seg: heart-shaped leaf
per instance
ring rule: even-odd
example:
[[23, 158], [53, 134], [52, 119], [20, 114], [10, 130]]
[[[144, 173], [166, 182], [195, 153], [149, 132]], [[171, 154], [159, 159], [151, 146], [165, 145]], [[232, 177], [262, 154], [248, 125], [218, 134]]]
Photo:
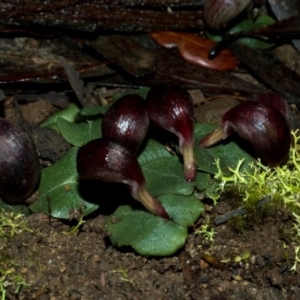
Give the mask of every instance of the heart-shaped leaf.
[[149, 87], [142, 87], [140, 88], [128, 91], [127, 92], [115, 95], [113, 99], [115, 101], [124, 96], [128, 94], [136, 94], [140, 96], [145, 99], [150, 89]]
[[158, 197], [161, 202], [171, 218], [173, 222], [177, 223], [178, 225], [185, 226], [192, 226], [194, 222], [198, 219], [199, 215], [203, 212], [203, 205], [193, 194], [188, 196], [180, 195], [169, 194]]
[[183, 166], [177, 155], [173, 155], [167, 151], [165, 147], [160, 143], [153, 139], [149, 139], [146, 145], [138, 159], [143, 171], [147, 184], [147, 188], [155, 197], [162, 195], [169, 194], [167, 193], [176, 194], [189, 195], [193, 192], [195, 184], [190, 182], [185, 181], [183, 175]]
[[108, 109], [110, 106], [110, 104], [106, 105], [100, 106], [89, 106], [85, 107], [78, 112], [78, 118], [81, 119], [87, 119], [93, 117], [98, 117], [105, 114], [105, 113]]
[[157, 141], [153, 139], [148, 139], [150, 140], [147, 140], [146, 144], [143, 150], [140, 155], [139, 154], [138, 160], [141, 165], [146, 164], [147, 162], [155, 160], [161, 158], [170, 158], [174, 156], [162, 145], [162, 144]]
[[131, 246], [139, 253], [143, 255], [160, 256], [167, 256], [172, 254], [182, 247], [185, 243], [188, 234], [187, 227], [195, 222], [203, 210], [203, 205], [193, 195], [189, 196], [175, 195], [166, 195], [159, 198], [162, 203], [171, 217], [173, 221], [167, 221], [146, 211], [138, 210], [133, 210], [128, 206], [121, 206], [105, 221], [105, 227], [113, 244], [118, 247], [125, 246]]
[[71, 103], [67, 108], [60, 111], [54, 114], [46, 120], [40, 125], [43, 127], [49, 127], [54, 129], [59, 132], [58, 128], [57, 127], [57, 122], [58, 118], [62, 118], [70, 122], [74, 122], [75, 117], [79, 111], [79, 109], [77, 105], [73, 103]]
[[183, 167], [179, 160], [177, 156], [169, 158], [159, 158], [151, 161], [147, 163], [141, 164], [142, 169], [147, 183], [147, 189], [155, 196], [164, 195], [169, 193], [176, 194], [189, 195], [193, 192], [195, 184], [193, 182], [189, 182], [185, 181], [183, 173]]
[[205, 172], [197, 171], [197, 176], [195, 182], [195, 187], [198, 195], [202, 198], [209, 198], [215, 200], [220, 199], [219, 184], [213, 177], [213, 175]]
[[66, 141], [72, 145], [79, 147], [94, 139], [101, 138], [101, 125], [102, 119], [97, 119], [92, 121], [88, 121], [79, 123], [70, 122], [62, 118], [57, 118], [57, 127], [59, 131]]
[[154, 256], [167, 256], [172, 254], [182, 247], [185, 243], [188, 231], [187, 232], [187, 227], [179, 225], [170, 221], [169, 222], [159, 217], [152, 215], [145, 211], [133, 211], [130, 206], [121, 206], [105, 221], [105, 227], [109, 235], [112, 244], [118, 247], [125, 246], [131, 246], [140, 254]]
[[[229, 41], [240, 38], [241, 42], [252, 48], [259, 49], [268, 49], [274, 46], [274, 42], [266, 42], [259, 38], [250, 37], [246, 37], [248, 32], [249, 36], [258, 29], [263, 28], [268, 25], [274, 24], [275, 20], [271, 17], [267, 15], [260, 15], [257, 19], [253, 20], [244, 20], [239, 23], [233, 27], [229, 29], [229, 30], [224, 36], [220, 35], [211, 34], [208, 32], [206, 33], [208, 37], [212, 40], [217, 42], [221, 42], [220, 44], [228, 46]], [[221, 49], [223, 48], [217, 47]]]
[[96, 210], [100, 206], [97, 204], [91, 203], [84, 200], [78, 190], [78, 175], [76, 169], [76, 158], [78, 149], [74, 147], [69, 150], [69, 151], [60, 161], [42, 170], [40, 184], [38, 189], [40, 196], [34, 203], [30, 205], [30, 209], [34, 212], [42, 212], [50, 215], [56, 218], [65, 219], [69, 219], [72, 212], [77, 211], [81, 213], [85, 216]]
[[[218, 171], [216, 165], [216, 159], [219, 159], [221, 168], [225, 175], [229, 172], [228, 167], [234, 169], [237, 165], [239, 160], [244, 160], [242, 168], [249, 166], [250, 163], [254, 161], [253, 157], [239, 146], [238, 144], [233, 141], [229, 142], [225, 141], [213, 146], [208, 148], [204, 148], [196, 144], [195, 150], [195, 154], [199, 170], [214, 174]], [[197, 141], [199, 141], [215, 129], [215, 125], [205, 124], [195, 124], [195, 137]]]

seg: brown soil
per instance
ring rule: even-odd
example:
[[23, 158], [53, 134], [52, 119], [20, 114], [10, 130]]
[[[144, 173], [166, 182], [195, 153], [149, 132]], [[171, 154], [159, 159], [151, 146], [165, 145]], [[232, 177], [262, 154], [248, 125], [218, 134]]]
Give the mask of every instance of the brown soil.
[[[285, 231], [285, 227], [291, 222], [288, 214], [282, 211], [271, 213], [261, 216], [254, 214], [217, 226], [213, 226], [213, 219], [235, 208], [233, 200], [223, 199], [214, 207], [206, 203], [205, 212], [191, 230], [185, 247], [171, 257], [162, 258], [142, 257], [129, 248], [116, 249], [111, 245], [103, 227], [106, 216], [100, 214], [94, 215], [83, 224], [74, 235], [69, 232], [72, 224], [67, 224], [40, 214], [33, 214], [27, 218], [28, 225], [34, 232], [25, 232], [12, 238], [0, 240], [1, 257], [12, 262], [14, 272], [21, 275], [26, 285], [21, 288], [18, 294], [15, 294], [15, 285], [7, 286], [6, 299], [37, 299], [42, 300], [67, 299], [71, 300], [92, 299], [212, 299], [297, 299], [300, 291], [300, 278], [298, 274], [290, 270], [293, 264], [294, 250]], [[197, 233], [197, 229], [208, 220], [215, 231], [214, 241], [207, 240], [204, 235]], [[40, 109], [45, 110], [45, 103], [40, 102]]]
[[[279, 215], [266, 218], [261, 222], [250, 222], [238, 233], [237, 227], [227, 223], [213, 228], [216, 232], [214, 242], [210, 242], [192, 229], [185, 247], [173, 256], [166, 258], [141, 257], [131, 249], [116, 249], [111, 246], [103, 229], [105, 217], [101, 215], [87, 220], [77, 234], [69, 234], [70, 226], [39, 214], [28, 217], [28, 225], [35, 233], [24, 233], [3, 242], [1, 254], [15, 262], [15, 272], [20, 273], [26, 284], [16, 297], [13, 293], [15, 289], [8, 287], [7, 299], [157, 299], [298, 299], [299, 287], [299, 274], [290, 271], [293, 254], [290, 247], [284, 248], [281, 232], [288, 218]], [[227, 202], [220, 202], [210, 213], [206, 212], [194, 227], [198, 227], [206, 217], [212, 218], [231, 209]], [[248, 255], [238, 262], [238, 256]]]

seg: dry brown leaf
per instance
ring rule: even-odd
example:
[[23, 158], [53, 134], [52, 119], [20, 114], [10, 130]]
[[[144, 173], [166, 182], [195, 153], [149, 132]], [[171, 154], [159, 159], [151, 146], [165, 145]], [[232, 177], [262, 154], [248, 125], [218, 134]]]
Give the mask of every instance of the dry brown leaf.
[[214, 46], [214, 42], [201, 36], [191, 33], [165, 31], [163, 32], [151, 33], [151, 37], [160, 45], [166, 48], [175, 48], [177, 47], [180, 53], [183, 58], [191, 63], [204, 67], [211, 69], [218, 70], [231, 70], [236, 69], [239, 63], [232, 53], [227, 49], [222, 50], [217, 57], [213, 59], [209, 59], [208, 54], [210, 49]]

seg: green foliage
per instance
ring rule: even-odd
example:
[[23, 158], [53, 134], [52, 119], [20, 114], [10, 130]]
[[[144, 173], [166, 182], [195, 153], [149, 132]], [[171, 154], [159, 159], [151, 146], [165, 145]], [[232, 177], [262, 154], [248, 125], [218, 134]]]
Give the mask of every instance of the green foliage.
[[148, 212], [140, 210], [135, 211], [129, 206], [120, 206], [106, 221], [105, 225], [112, 243], [116, 246], [131, 246], [139, 253], [143, 255], [158, 256], [164, 256], [171, 255], [183, 246], [187, 237], [187, 227], [176, 224], [174, 221], [167, 221]]
[[70, 231], [65, 231], [64, 233], [66, 234], [75, 235], [79, 232], [80, 228], [85, 222], [83, 219], [83, 214], [81, 214], [79, 220], [78, 220], [76, 225], [72, 227]]
[[[196, 181], [198, 190], [201, 191], [205, 190], [205, 196], [212, 199], [215, 205], [220, 196], [221, 192], [219, 189], [219, 184], [208, 175], [214, 176], [220, 169], [223, 174], [229, 174], [231, 169], [237, 166], [238, 161], [241, 161], [239, 167], [242, 169], [249, 170], [249, 166], [254, 160], [252, 156], [248, 153], [239, 145], [233, 141], [226, 141], [209, 148], [203, 148], [196, 145], [195, 150], [195, 154], [199, 170]], [[203, 138], [210, 132], [214, 130], [216, 126], [209, 124], [195, 124], [195, 140], [199, 141]], [[218, 166], [216, 163], [217, 160]]]
[[74, 122], [76, 116], [79, 111], [80, 110], [78, 106], [73, 103], [71, 103], [67, 108], [56, 113], [46, 120], [40, 125], [43, 127], [49, 127], [54, 129], [59, 132], [59, 130], [57, 127], [57, 122], [58, 118], [62, 118], [67, 121], [72, 122]]
[[[273, 18], [267, 15], [262, 15], [253, 20], [244, 20], [228, 30], [225, 35], [232, 35], [241, 32], [245, 32], [260, 28], [264, 26], [273, 24], [275, 21]], [[274, 43], [267, 42], [262, 40], [258, 38], [246, 37], [240, 38], [240, 42], [241, 41], [247, 45], [252, 48], [264, 50], [262, 49], [268, 49], [274, 46]], [[220, 42], [224, 36], [220, 35], [210, 34], [209, 32], [205, 33], [207, 34], [208, 38], [216, 42]]]
[[76, 120], [79, 121], [85, 120], [88, 119], [96, 118], [102, 115], [104, 115], [107, 110], [110, 106], [112, 104], [107, 104], [109, 105], [97, 106], [98, 107], [92, 106], [88, 106], [81, 109], [76, 116]]
[[210, 242], [211, 243], [215, 242], [214, 241], [215, 235], [216, 233], [213, 227], [210, 225], [209, 218], [208, 219], [205, 223], [200, 226], [200, 228], [195, 230], [195, 233], [202, 235], [204, 239]]
[[74, 146], [78, 147], [82, 146], [91, 140], [96, 139], [101, 137], [101, 119], [96, 120], [92, 121], [84, 121], [79, 123], [73, 122], [68, 121], [62, 118], [57, 118], [57, 127], [60, 133], [64, 138], [67, 142]]
[[12, 212], [16, 214], [19, 213], [25, 216], [30, 215], [31, 212], [30, 211], [27, 206], [23, 205], [24, 204], [16, 205], [12, 205], [7, 203], [0, 199], [0, 210], [7, 212]]
[[193, 192], [194, 188], [194, 183], [186, 182], [183, 178], [183, 168], [177, 157], [172, 157], [170, 158], [159, 158], [151, 161], [147, 163], [141, 164], [142, 169], [145, 177], [147, 181], [147, 187], [151, 192], [155, 196], [163, 195], [171, 193], [172, 194], [176, 194], [189, 195]]
[[127, 269], [119, 268], [120, 269], [116, 269], [109, 272], [112, 273], [116, 273], [120, 274], [120, 280], [131, 284], [134, 287], [138, 289], [138, 288], [140, 285], [141, 284], [136, 285], [133, 281], [132, 278], [131, 280], [128, 274], [128, 270]]
[[203, 211], [203, 205], [192, 195], [188, 196], [176, 195], [166, 195], [158, 198], [162, 203], [173, 221], [167, 221], [154, 215], [147, 211], [138, 210], [134, 210], [129, 206], [125, 205], [118, 208], [105, 222], [105, 227], [113, 244], [117, 246], [131, 246], [139, 253], [143, 255], [160, 256], [170, 255], [183, 246], [187, 237], [187, 226], [192, 225]]
[[137, 94], [144, 98], [145, 99], [148, 93], [148, 91], [151, 89], [148, 87], [142, 87], [142, 88], [131, 90], [124, 93], [118, 94], [112, 99], [115, 101], [124, 96], [124, 95], [131, 94]]
[[[131, 245], [139, 254], [159, 256], [172, 254], [184, 244], [188, 233], [187, 227], [192, 225], [202, 212], [203, 208], [200, 198], [209, 197], [215, 200], [220, 196], [216, 193], [217, 183], [213, 176], [217, 170], [214, 160], [219, 159], [222, 171], [227, 172], [229, 167], [235, 168], [238, 159], [244, 159], [244, 166], [254, 159], [233, 142], [217, 145], [207, 149], [195, 146], [196, 157], [198, 165], [198, 173], [195, 182], [188, 182], [184, 180], [182, 159], [181, 155], [168, 152], [164, 145], [153, 137], [146, 140], [138, 159], [147, 182], [147, 190], [161, 201], [171, 218], [168, 222], [150, 213], [137, 203], [136, 207], [132, 208], [127, 205], [121, 206], [107, 219], [106, 226], [110, 238], [113, 244], [117, 246]], [[111, 199], [109, 193], [102, 191], [101, 185], [90, 193], [86, 193], [88, 186], [80, 182], [76, 169], [76, 157], [78, 148], [91, 140], [101, 136], [101, 119], [108, 107], [88, 107], [76, 112], [72, 110], [72, 118], [65, 118], [69, 113], [70, 107], [66, 113], [62, 112], [58, 117], [52, 118], [50, 124], [56, 128], [66, 140], [74, 146], [60, 161], [42, 170], [41, 180], [39, 186], [39, 198], [29, 208], [34, 212], [42, 212], [61, 219], [72, 219], [75, 215], [84, 217], [98, 209], [101, 203], [117, 200]], [[213, 129], [212, 125], [202, 124], [195, 124], [195, 140], [198, 141]], [[145, 97], [148, 88], [132, 91]], [[124, 96], [119, 94], [115, 99]]]
[[245, 252], [240, 255], [238, 255], [234, 257], [234, 261], [235, 263], [239, 263], [243, 261], [246, 262], [248, 261], [251, 255], [249, 252]]
[[[22, 277], [22, 275], [16, 272], [15, 269], [16, 264], [11, 258], [1, 255], [1, 251], [3, 248], [3, 243], [0, 242], [0, 291], [1, 300], [6, 300], [6, 291], [8, 286], [13, 286], [15, 290], [15, 294], [17, 295], [21, 287], [27, 285]], [[6, 211], [2, 208], [0, 208], [0, 241], [4, 239], [8, 239], [20, 234], [26, 231], [31, 232], [33, 231], [27, 227], [25, 216], [21, 213], [16, 213], [12, 211]]]
[[4, 210], [5, 209], [0, 208], [0, 239], [3, 238], [10, 238], [21, 233], [25, 231], [29, 231], [32, 232], [32, 230], [27, 227], [25, 217], [22, 213], [9, 212]]
[[17, 295], [22, 287], [27, 286], [27, 285], [23, 278], [21, 274], [15, 272], [15, 264], [11, 259], [0, 254], [0, 290], [1, 300], [6, 300], [7, 288], [9, 286], [13, 286], [15, 290], [15, 295]]
[[79, 211], [85, 216], [96, 210], [98, 208], [98, 204], [93, 203], [86, 201], [81, 195], [78, 189], [78, 175], [76, 169], [76, 157], [78, 149], [74, 147], [58, 162], [42, 170], [41, 178], [39, 186], [39, 198], [34, 203], [30, 205], [30, 209], [34, 212], [42, 212], [50, 215], [56, 218], [65, 219], [69, 219], [74, 211]]
[[[230, 168], [235, 167], [239, 160], [243, 159], [242, 168], [248, 168], [250, 163], [254, 161], [252, 156], [243, 149], [238, 144], [233, 141], [225, 141], [215, 146], [207, 148], [196, 146], [195, 151], [196, 158], [198, 165], [198, 169], [211, 174], [215, 174], [218, 170], [216, 164], [216, 160], [220, 161], [219, 162], [219, 166], [224, 173], [227, 174]], [[209, 133], [215, 129], [215, 125], [205, 124], [195, 124], [195, 140], [199, 141], [203, 138]]]

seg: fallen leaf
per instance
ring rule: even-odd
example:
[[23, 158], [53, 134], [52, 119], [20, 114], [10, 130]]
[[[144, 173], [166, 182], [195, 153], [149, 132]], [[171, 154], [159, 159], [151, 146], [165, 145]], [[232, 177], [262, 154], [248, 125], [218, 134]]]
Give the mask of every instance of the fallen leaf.
[[217, 269], [224, 269], [225, 267], [223, 263], [217, 258], [215, 256], [203, 253], [201, 255], [201, 259], [202, 259], [211, 266]]
[[150, 34], [153, 40], [163, 47], [168, 48], [177, 48], [183, 58], [191, 63], [207, 68], [217, 70], [232, 70], [236, 68], [239, 64], [238, 60], [234, 56], [228, 49], [223, 49], [220, 53], [216, 58], [212, 59], [208, 57], [209, 50], [213, 47], [215, 43], [210, 40], [195, 34], [191, 33], [164, 31], [166, 32], [159, 32]]
[[[168, 50], [163, 48], [162, 47], [160, 53], [156, 53], [157, 57], [157, 69], [155, 75], [156, 80], [161, 83], [163, 82], [177, 84], [186, 88], [194, 89], [195, 88], [200, 88], [206, 96], [229, 95], [233, 95], [249, 99], [255, 99], [256, 95], [262, 93], [263, 89], [260, 87], [245, 81], [237, 77], [231, 72], [227, 72], [203, 68], [186, 62], [175, 49]], [[153, 82], [148, 81], [143, 85], [147, 86], [151, 86]]]

